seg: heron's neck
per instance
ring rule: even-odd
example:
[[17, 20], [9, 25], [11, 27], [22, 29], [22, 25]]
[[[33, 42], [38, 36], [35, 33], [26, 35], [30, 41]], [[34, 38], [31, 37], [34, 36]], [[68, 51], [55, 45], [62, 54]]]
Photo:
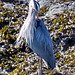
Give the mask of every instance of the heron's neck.
[[28, 15], [29, 16], [31, 16], [35, 18], [35, 11], [32, 9], [30, 9]]

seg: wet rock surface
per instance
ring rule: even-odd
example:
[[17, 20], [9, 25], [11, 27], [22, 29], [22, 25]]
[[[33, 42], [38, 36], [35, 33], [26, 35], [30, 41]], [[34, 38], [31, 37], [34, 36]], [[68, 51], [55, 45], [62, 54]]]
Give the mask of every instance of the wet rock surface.
[[[18, 34], [22, 25], [28, 14], [28, 5], [27, 3], [20, 5], [18, 3], [12, 4], [8, 4], [4, 2], [0, 2], [0, 74], [6, 75], [10, 74], [8, 75], [38, 75], [39, 63], [39, 56], [37, 54], [33, 53], [31, 49], [30, 48], [25, 46], [26, 44], [26, 42], [24, 41], [17, 47], [15, 43], [18, 36]], [[56, 65], [58, 66], [57, 68], [52, 70], [48, 69], [44, 61], [42, 62], [43, 64], [43, 69], [42, 67], [43, 75], [73, 75], [75, 72], [75, 11], [66, 10], [59, 14], [60, 13], [55, 14], [55, 16], [51, 18], [50, 16], [46, 16], [46, 14], [49, 10], [50, 8], [49, 6], [45, 6], [45, 7], [40, 8], [40, 12], [39, 15], [41, 19], [42, 19], [45, 24], [47, 28], [50, 33], [51, 37], [53, 41], [55, 57], [56, 57]], [[7, 6], [10, 5], [10, 8]], [[69, 3], [71, 2], [66, 2]], [[71, 3], [73, 3], [72, 1]], [[61, 3], [60, 5], [62, 5]]]
[[68, 10], [70, 12], [75, 12], [75, 2], [65, 2], [61, 4], [58, 3], [51, 5], [49, 10], [46, 15], [47, 17], [47, 15], [51, 17], [55, 16], [54, 15], [59, 13], [60, 14], [64, 12], [66, 10]]

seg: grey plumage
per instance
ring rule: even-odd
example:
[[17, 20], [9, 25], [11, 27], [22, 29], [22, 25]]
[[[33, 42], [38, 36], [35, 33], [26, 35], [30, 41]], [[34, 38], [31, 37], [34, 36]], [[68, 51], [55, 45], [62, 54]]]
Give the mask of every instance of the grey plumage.
[[25, 38], [28, 45], [33, 51], [34, 52], [36, 53], [46, 61], [50, 69], [53, 69], [55, 66], [55, 57], [53, 51], [53, 44], [49, 33], [47, 29], [42, 20], [38, 19], [36, 19], [36, 13], [38, 13], [38, 11], [35, 7], [35, 3], [36, 5], [35, 0], [30, 0], [34, 3], [32, 4], [30, 3], [29, 7], [29, 11], [28, 16], [23, 25], [20, 31], [19, 35], [17, 39], [17, 41], [19, 41], [23, 38]]

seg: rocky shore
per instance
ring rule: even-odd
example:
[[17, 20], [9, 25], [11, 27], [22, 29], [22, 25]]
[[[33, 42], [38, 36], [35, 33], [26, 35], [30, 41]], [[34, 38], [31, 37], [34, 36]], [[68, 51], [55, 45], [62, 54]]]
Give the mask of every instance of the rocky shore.
[[[12, 1], [11, 3], [2, 1], [0, 3], [0, 75], [38, 75], [39, 61], [39, 56], [37, 54], [33, 53], [31, 49], [27, 47], [25, 47], [25, 42], [24, 40], [18, 48], [15, 44], [16, 40], [21, 27], [28, 14], [28, 2], [24, 2], [24, 4], [20, 4], [17, 2], [13, 3]], [[42, 72], [43, 70], [43, 75], [74, 75], [75, 73], [75, 1], [61, 2], [61, 1], [59, 2], [52, 2], [48, 5], [46, 4], [42, 6], [41, 4], [41, 6], [39, 16], [40, 16], [40, 20], [41, 18], [45, 24], [47, 28], [50, 33], [50, 35], [52, 39], [54, 47], [54, 52], [56, 59], [56, 63], [57, 67], [55, 69], [51, 70], [47, 69], [45, 64], [43, 60], [43, 65]], [[41, 3], [43, 2], [41, 1], [40, 1]], [[26, 49], [28, 48], [29, 50]], [[13, 0], [9, 0], [11, 1]], [[46, 0], [42, 0], [44, 1]]]

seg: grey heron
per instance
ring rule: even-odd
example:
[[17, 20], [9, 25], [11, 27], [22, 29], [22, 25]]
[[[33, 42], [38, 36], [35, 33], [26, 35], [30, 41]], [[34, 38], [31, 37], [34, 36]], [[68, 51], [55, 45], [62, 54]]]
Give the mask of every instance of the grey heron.
[[46, 61], [48, 66], [49, 66], [50, 69], [53, 69], [55, 66], [55, 56], [53, 52], [53, 44], [49, 33], [47, 29], [42, 20], [38, 19], [37, 16], [38, 18], [38, 13], [40, 9], [39, 3], [37, 1], [33, 0], [31, 0], [29, 4], [29, 10], [28, 15], [25, 21], [24, 22], [24, 23], [20, 31], [19, 35], [17, 39], [18, 43], [22, 38], [25, 38], [28, 45], [33, 51], [34, 52], [37, 54]]

